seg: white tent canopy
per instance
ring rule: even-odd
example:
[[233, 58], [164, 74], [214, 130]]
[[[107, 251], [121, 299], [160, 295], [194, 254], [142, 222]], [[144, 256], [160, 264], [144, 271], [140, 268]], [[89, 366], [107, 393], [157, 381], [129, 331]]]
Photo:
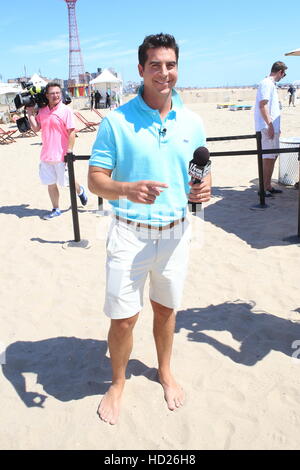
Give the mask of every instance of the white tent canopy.
[[9, 108], [14, 108], [14, 106], [13, 101], [16, 95], [17, 94], [23, 91], [21, 86], [19, 84], [15, 83], [0, 83], [0, 105], [5, 105]]
[[119, 85], [123, 81], [111, 73], [108, 69], [104, 69], [103, 72], [94, 79], [90, 81], [89, 85], [102, 84], [109, 83], [114, 84], [118, 83]]
[[89, 84], [93, 90], [98, 90], [102, 97], [100, 102], [105, 102], [106, 92], [110, 92], [111, 97], [113, 102], [114, 101], [118, 104], [122, 104], [122, 80], [111, 73], [108, 69], [104, 69], [103, 72], [94, 79], [89, 82]]
[[22, 91], [22, 87], [19, 84], [15, 83], [0, 83], [0, 95], [5, 94], [16, 94]]
[[37, 74], [35, 74], [37, 73], [33, 74], [29, 81], [34, 83], [32, 85], [39, 86], [43, 87], [47, 85], [47, 82], [43, 79]]

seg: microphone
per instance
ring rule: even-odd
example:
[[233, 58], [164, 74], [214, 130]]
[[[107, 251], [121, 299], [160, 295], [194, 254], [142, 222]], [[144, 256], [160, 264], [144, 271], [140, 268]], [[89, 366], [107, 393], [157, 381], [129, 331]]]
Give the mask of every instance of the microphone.
[[[191, 180], [192, 184], [196, 184], [200, 183], [204, 177], [210, 173], [211, 169], [210, 153], [206, 147], [201, 146], [197, 148], [194, 152], [193, 157], [189, 164], [189, 175], [191, 176]], [[199, 203], [189, 202], [189, 208], [191, 212], [198, 212], [199, 209], [200, 211], [203, 204]]]
[[167, 131], [167, 129], [165, 128], [159, 131], [159, 135], [165, 136], [165, 135]]

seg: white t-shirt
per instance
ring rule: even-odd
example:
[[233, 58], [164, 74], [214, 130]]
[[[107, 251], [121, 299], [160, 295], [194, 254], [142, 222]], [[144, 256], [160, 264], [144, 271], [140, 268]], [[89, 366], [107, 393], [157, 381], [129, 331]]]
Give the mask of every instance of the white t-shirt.
[[263, 129], [268, 127], [262, 116], [260, 111], [259, 106], [260, 101], [264, 100], [268, 100], [268, 108], [270, 116], [273, 122], [274, 131], [279, 134], [280, 130], [280, 111], [278, 95], [275, 83], [271, 77], [267, 77], [261, 81], [258, 87], [256, 98], [255, 110], [254, 114], [255, 120], [255, 127], [256, 131], [260, 131]]

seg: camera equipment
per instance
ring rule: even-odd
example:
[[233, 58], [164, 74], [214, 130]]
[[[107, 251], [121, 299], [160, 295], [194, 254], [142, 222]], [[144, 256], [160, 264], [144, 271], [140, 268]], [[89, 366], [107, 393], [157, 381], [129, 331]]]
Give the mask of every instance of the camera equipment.
[[[17, 110], [23, 107], [32, 107], [36, 105], [38, 108], [42, 108], [48, 105], [48, 100], [46, 96], [45, 87], [36, 86], [31, 82], [21, 82], [22, 88], [28, 90], [17, 94], [14, 100], [15, 105]], [[71, 98], [66, 89], [62, 89], [62, 102], [67, 105], [71, 103]]]
[[[38, 108], [42, 108], [48, 105], [48, 100], [46, 96], [45, 87], [34, 86], [32, 82], [21, 82], [22, 88], [27, 90], [27, 91], [17, 94], [14, 100], [15, 105], [17, 110], [24, 106], [24, 116], [16, 121], [18, 128], [21, 133], [27, 132], [30, 128], [30, 124], [26, 115], [26, 107], [32, 107], [37, 106]], [[63, 89], [61, 91], [62, 98], [62, 102], [67, 105], [71, 103], [71, 98], [67, 90]]]
[[24, 106], [27, 107], [31, 107], [36, 105], [40, 108], [47, 106], [48, 102], [45, 93], [45, 87], [34, 86], [32, 82], [21, 82], [22, 88], [27, 90], [27, 91], [17, 94], [14, 100], [15, 105], [17, 110], [18, 109]]
[[72, 100], [67, 90], [66, 89], [62, 89], [62, 102], [66, 105], [70, 104], [72, 101]]
[[24, 133], [31, 129], [31, 127], [28, 119], [25, 115], [24, 117], [18, 119], [16, 122], [18, 129], [21, 133]]

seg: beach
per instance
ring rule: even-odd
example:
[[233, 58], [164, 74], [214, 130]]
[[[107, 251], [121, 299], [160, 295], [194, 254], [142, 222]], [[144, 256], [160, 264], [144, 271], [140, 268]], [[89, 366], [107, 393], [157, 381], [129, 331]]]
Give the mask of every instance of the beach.
[[[111, 216], [97, 213], [97, 196], [88, 193], [89, 201], [86, 207], [78, 206], [81, 238], [88, 241], [88, 248], [72, 246], [73, 233], [69, 189], [61, 189], [61, 217], [46, 222], [41, 217], [51, 209], [47, 190], [39, 183], [38, 170], [41, 139], [39, 135], [0, 146], [0, 165], [2, 188], [0, 215], [1, 227], [1, 280], [0, 284], [2, 367], [0, 382], [2, 404], [0, 412], [0, 449], [194, 450], [199, 449], [298, 449], [300, 421], [300, 365], [299, 244], [284, 240], [297, 232], [298, 192], [291, 186], [283, 187], [283, 194], [267, 200], [268, 207], [262, 211], [253, 208], [258, 202], [257, 156], [212, 157], [213, 193], [212, 200], [204, 205], [204, 223], [192, 217], [193, 233], [188, 274], [182, 304], [177, 316], [172, 362], [174, 374], [186, 393], [186, 404], [177, 412], [168, 411], [161, 386], [156, 379], [157, 365], [152, 330], [152, 314], [147, 284], [144, 297], [145, 304], [134, 331], [134, 345], [127, 372], [127, 381], [118, 425], [110, 426], [101, 421], [96, 412], [101, 398], [109, 387], [111, 376], [107, 339], [109, 320], [102, 311], [105, 285], [105, 239]], [[202, 117], [208, 137], [254, 134], [253, 110], [231, 111], [227, 108], [217, 109], [217, 103], [229, 102], [254, 104], [255, 90], [247, 90], [247, 96], [223, 90], [207, 93], [203, 90], [181, 92], [186, 105]], [[282, 112], [282, 137], [300, 137], [299, 99], [295, 108], [289, 108], [286, 91], [281, 90]], [[207, 143], [210, 151], [255, 149], [255, 139]], [[74, 150], [75, 155], [90, 155], [96, 132], [78, 132]], [[76, 161], [75, 167], [76, 178], [87, 187], [87, 161]], [[87, 109], [80, 111], [89, 120], [98, 121], [96, 114]], [[277, 187], [278, 161], [272, 178]], [[0, 126], [4, 129], [17, 129], [12, 123]]]

